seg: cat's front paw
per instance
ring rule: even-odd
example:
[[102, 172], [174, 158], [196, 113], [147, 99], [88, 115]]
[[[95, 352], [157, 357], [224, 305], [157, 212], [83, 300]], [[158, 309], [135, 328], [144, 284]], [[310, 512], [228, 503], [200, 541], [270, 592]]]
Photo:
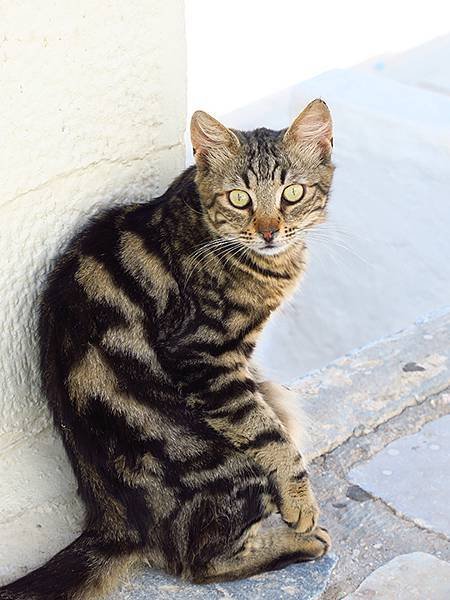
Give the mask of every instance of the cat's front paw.
[[282, 503], [280, 509], [281, 516], [286, 523], [300, 533], [308, 533], [315, 529], [317, 525], [320, 511], [315, 497], [308, 480], [306, 479], [300, 482], [296, 481], [292, 481], [288, 483], [282, 492]]

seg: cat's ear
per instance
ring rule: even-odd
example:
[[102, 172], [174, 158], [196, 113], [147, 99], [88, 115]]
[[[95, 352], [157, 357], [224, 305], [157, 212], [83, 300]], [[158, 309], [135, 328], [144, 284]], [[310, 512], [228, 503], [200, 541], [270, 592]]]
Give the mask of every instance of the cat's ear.
[[192, 115], [191, 124], [191, 138], [195, 159], [198, 164], [203, 164], [209, 157], [219, 159], [236, 152], [240, 146], [240, 142], [235, 134], [210, 115], [203, 111], [197, 111]]
[[309, 146], [320, 151], [324, 158], [330, 155], [333, 144], [332, 121], [330, 112], [325, 102], [320, 99], [316, 99], [310, 103], [296, 118], [286, 132], [283, 139], [284, 143], [288, 145], [296, 145]]

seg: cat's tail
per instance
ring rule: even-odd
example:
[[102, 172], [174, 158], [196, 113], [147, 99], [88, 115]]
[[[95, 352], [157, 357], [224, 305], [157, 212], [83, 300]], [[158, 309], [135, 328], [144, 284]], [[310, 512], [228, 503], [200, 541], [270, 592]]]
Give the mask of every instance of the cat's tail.
[[91, 532], [85, 532], [68, 546], [57, 554], [44, 565], [21, 578], [5, 586], [0, 588], [0, 600], [90, 600], [102, 596], [115, 586], [119, 577], [137, 557], [129, 548], [109, 542], [104, 542]]

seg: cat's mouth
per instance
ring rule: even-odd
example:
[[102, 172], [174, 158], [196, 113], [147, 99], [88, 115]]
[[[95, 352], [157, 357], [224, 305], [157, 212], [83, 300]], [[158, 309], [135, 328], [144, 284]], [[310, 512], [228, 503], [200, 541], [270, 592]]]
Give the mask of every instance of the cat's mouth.
[[273, 255], [278, 254], [285, 250], [286, 248], [286, 244], [282, 243], [275, 243], [271, 242], [273, 243], [266, 243], [265, 245], [255, 249], [258, 253], [265, 255]]

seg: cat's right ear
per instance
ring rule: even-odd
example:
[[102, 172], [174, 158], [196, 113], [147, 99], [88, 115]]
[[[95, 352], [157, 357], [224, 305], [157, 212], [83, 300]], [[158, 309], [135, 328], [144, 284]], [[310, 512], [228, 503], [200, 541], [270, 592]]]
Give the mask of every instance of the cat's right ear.
[[303, 146], [303, 153], [307, 147], [311, 152], [319, 152], [321, 156], [329, 158], [333, 144], [332, 121], [330, 112], [325, 102], [320, 99], [316, 99], [308, 104], [287, 130], [283, 139], [284, 143], [290, 146]]
[[211, 159], [219, 160], [228, 158], [239, 149], [240, 143], [236, 135], [217, 120], [203, 111], [197, 111], [193, 113], [191, 121], [191, 138], [195, 159], [198, 166], [202, 166]]

